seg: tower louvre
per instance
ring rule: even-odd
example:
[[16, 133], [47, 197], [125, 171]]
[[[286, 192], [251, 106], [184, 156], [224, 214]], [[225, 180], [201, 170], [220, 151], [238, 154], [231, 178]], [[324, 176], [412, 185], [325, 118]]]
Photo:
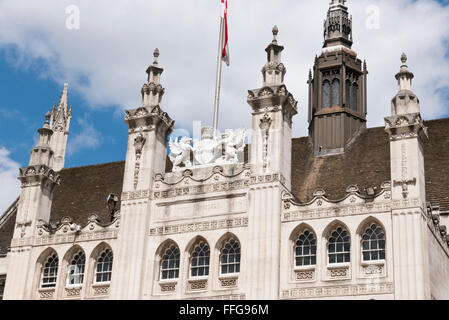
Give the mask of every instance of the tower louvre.
[[309, 135], [312, 140], [314, 153], [318, 156], [342, 153], [351, 143], [366, 127], [367, 104], [366, 87], [367, 65], [359, 59], [355, 51], [351, 49], [353, 43], [352, 34], [352, 18], [349, 14], [344, 0], [333, 0], [330, 5], [324, 25], [324, 43], [321, 55], [316, 57], [313, 69], [313, 76], [310, 72], [308, 81], [309, 89]]

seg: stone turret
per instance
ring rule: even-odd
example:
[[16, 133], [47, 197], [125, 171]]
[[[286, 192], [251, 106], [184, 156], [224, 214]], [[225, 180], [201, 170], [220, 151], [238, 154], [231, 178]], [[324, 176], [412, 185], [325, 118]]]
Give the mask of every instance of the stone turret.
[[413, 92], [411, 87], [413, 76], [406, 65], [407, 59], [406, 55], [402, 54], [401, 59], [402, 65], [396, 77], [398, 81], [398, 92], [392, 100], [391, 116], [385, 119], [385, 131], [390, 135], [390, 159], [391, 163], [392, 207], [393, 239], [395, 268], [394, 272], [395, 286], [395, 299], [430, 299], [429, 284], [429, 257], [427, 251], [428, 246], [425, 179], [424, 164], [423, 139], [427, 137], [426, 129], [420, 114], [420, 105], [417, 97]]
[[37, 225], [41, 223], [45, 225], [49, 223], [54, 187], [59, 184], [59, 174], [54, 171], [51, 167], [53, 162], [53, 151], [51, 147], [51, 143], [53, 132], [50, 123], [51, 114], [47, 112], [45, 124], [38, 130], [39, 134], [39, 139], [37, 144], [32, 150], [28, 167], [19, 168], [19, 176], [18, 178], [21, 182], [21, 193], [18, 203], [17, 214], [14, 233], [11, 248], [7, 282], [6, 285], [8, 289], [5, 295], [5, 299], [29, 299], [31, 294], [29, 290], [31, 283], [27, 283], [27, 275], [30, 270], [34, 270], [35, 264], [30, 249], [16, 248], [17, 244], [21, 242], [27, 243], [37, 235]]
[[164, 90], [159, 80], [163, 70], [158, 65], [159, 50], [157, 48], [154, 52], [154, 62], [147, 70], [148, 78], [142, 89], [142, 102], [139, 108], [131, 110], [126, 110], [125, 121], [128, 127], [128, 140], [120, 215], [121, 215], [120, 231], [118, 236], [121, 240], [117, 252], [118, 259], [113, 268], [113, 273], [123, 275], [114, 281], [112, 290], [114, 299], [141, 299], [141, 286], [144, 281], [141, 277], [144, 273], [142, 260], [146, 262], [147, 228], [151, 214], [151, 206], [150, 195], [152, 190], [155, 173], [165, 172], [168, 135], [173, 131], [174, 122], [160, 106]]

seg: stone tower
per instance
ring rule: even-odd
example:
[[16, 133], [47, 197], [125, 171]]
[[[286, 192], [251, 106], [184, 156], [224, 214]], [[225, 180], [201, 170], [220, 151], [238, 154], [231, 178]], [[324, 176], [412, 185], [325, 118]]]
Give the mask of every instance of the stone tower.
[[59, 182], [59, 175], [52, 169], [54, 152], [50, 146], [53, 131], [50, 127], [50, 122], [51, 114], [47, 113], [45, 122], [42, 128], [38, 130], [39, 134], [38, 144], [32, 149], [29, 164], [27, 167], [20, 168], [19, 177], [18, 177], [21, 182], [21, 192], [18, 204], [16, 223], [11, 248], [11, 254], [8, 274], [7, 283], [8, 290], [5, 294], [5, 298], [10, 299], [30, 299], [32, 290], [30, 281], [26, 282], [30, 271], [34, 269], [34, 261], [32, 261], [31, 248], [31, 242], [27, 249], [19, 248], [14, 248], [22, 242], [27, 244], [37, 233], [37, 225], [40, 224], [48, 225], [50, 218], [50, 213], [54, 188]]
[[394, 273], [396, 299], [430, 299], [429, 282], [428, 239], [427, 234], [428, 230], [426, 212], [426, 197], [424, 167], [423, 140], [427, 135], [427, 129], [424, 125], [420, 113], [420, 105], [418, 97], [413, 93], [411, 86], [414, 75], [409, 70], [406, 64], [407, 58], [404, 53], [401, 57], [402, 65], [397, 76], [399, 91], [392, 100], [390, 117], [385, 118], [385, 131], [390, 135], [390, 148], [392, 195], [392, 214], [394, 257], [395, 266]]
[[346, 148], [366, 127], [367, 102], [366, 87], [366, 80], [367, 72], [366, 63], [357, 58], [357, 53], [351, 49], [353, 41], [352, 36], [352, 18], [348, 13], [348, 9], [345, 5], [346, 0], [332, 0], [324, 24], [324, 41], [323, 50], [320, 56], [315, 58], [315, 63], [313, 69], [313, 75], [310, 71], [308, 80], [309, 90], [309, 103], [308, 108], [309, 134], [312, 140], [314, 153], [319, 156], [340, 153], [344, 152]]
[[120, 243], [117, 254], [117, 263], [114, 263], [113, 272], [122, 276], [114, 281], [112, 289], [114, 299], [141, 299], [144, 269], [147, 251], [147, 228], [150, 216], [150, 195], [155, 173], [165, 172], [167, 144], [168, 135], [173, 131], [174, 121], [161, 109], [160, 104], [163, 95], [164, 89], [160, 83], [160, 77], [163, 71], [158, 65], [159, 50], [154, 50], [154, 63], [147, 69], [148, 79], [142, 88], [142, 105], [136, 109], [126, 111], [125, 121], [129, 129], [120, 215], [121, 215], [120, 230], [118, 236]]
[[54, 153], [54, 159], [53, 168], [55, 171], [59, 171], [64, 168], [66, 150], [67, 146], [67, 142], [69, 131], [70, 123], [72, 115], [72, 110], [71, 106], [68, 106], [68, 84], [65, 82], [63, 91], [59, 102], [57, 108], [54, 104], [50, 114], [51, 114], [50, 123], [50, 127], [53, 131], [53, 135], [51, 140], [50, 145]]

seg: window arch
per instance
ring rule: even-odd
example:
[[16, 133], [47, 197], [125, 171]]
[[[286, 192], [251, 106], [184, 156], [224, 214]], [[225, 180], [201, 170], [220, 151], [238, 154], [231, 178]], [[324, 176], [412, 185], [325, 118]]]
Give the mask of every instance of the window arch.
[[190, 272], [191, 277], [196, 277], [207, 276], [209, 275], [210, 257], [210, 250], [209, 246], [205, 241], [201, 240], [194, 246], [191, 255], [190, 268], [191, 274]]
[[316, 251], [317, 247], [316, 240], [314, 233], [306, 229], [296, 238], [295, 246], [294, 250], [295, 258], [295, 267], [303, 266], [307, 266], [316, 265]]
[[350, 262], [350, 237], [346, 229], [340, 226], [336, 227], [331, 233], [328, 242], [328, 260], [329, 264], [338, 263], [343, 263]]
[[220, 274], [232, 274], [239, 273], [240, 271], [241, 250], [239, 241], [233, 238], [231, 238], [223, 244], [220, 255]]
[[330, 107], [330, 83], [328, 80], [324, 80], [322, 86], [322, 108], [326, 108]]
[[381, 226], [375, 223], [371, 223], [369, 227], [366, 228], [362, 237], [362, 257], [363, 261], [370, 261], [385, 260], [385, 234]]
[[56, 287], [58, 270], [59, 262], [58, 255], [55, 253], [51, 253], [45, 261], [42, 268], [41, 280], [40, 287], [43, 288], [52, 288]]
[[358, 107], [358, 87], [357, 83], [354, 82], [352, 87], [352, 91], [351, 106], [354, 111], [357, 111]]
[[168, 246], [162, 255], [161, 264], [161, 280], [174, 279], [179, 279], [180, 257], [180, 249], [174, 244], [170, 244], [172, 245]]
[[84, 279], [85, 265], [86, 260], [85, 253], [81, 250], [75, 253], [72, 258], [68, 267], [67, 274], [67, 285], [78, 285], [83, 284]]
[[108, 249], [103, 250], [98, 256], [96, 260], [95, 271], [95, 283], [110, 282], [111, 280], [112, 275], [113, 257], [113, 253], [111, 249], [107, 248]]
[[335, 78], [332, 82], [332, 102], [331, 106], [339, 106], [340, 104], [340, 82], [339, 80]]
[[350, 95], [351, 89], [351, 84], [350, 80], [346, 80], [345, 85], [345, 94], [346, 106], [347, 108], [351, 108], [351, 93]]

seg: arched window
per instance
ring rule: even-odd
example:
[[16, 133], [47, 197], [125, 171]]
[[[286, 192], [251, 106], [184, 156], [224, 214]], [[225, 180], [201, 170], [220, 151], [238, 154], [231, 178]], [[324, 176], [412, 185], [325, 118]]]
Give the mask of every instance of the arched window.
[[347, 108], [351, 108], [351, 102], [350, 104], [351, 97], [351, 93], [350, 95], [351, 89], [351, 82], [348, 80], [346, 80], [345, 85], [345, 94], [346, 106]]
[[330, 264], [335, 263], [341, 263], [350, 262], [350, 237], [345, 229], [341, 227], [337, 227], [331, 234], [329, 238], [328, 247], [328, 256]]
[[326, 108], [330, 107], [330, 82], [327, 80], [326, 79], [323, 83], [322, 88], [322, 108]]
[[191, 277], [209, 276], [210, 253], [209, 245], [203, 241], [199, 241], [195, 246], [192, 253], [191, 258]]
[[231, 274], [240, 272], [240, 265], [241, 251], [239, 242], [232, 238], [225, 243], [224, 244], [221, 253], [220, 263], [221, 267], [221, 274]]
[[43, 266], [42, 271], [41, 284], [41, 288], [49, 288], [56, 287], [58, 268], [59, 261], [58, 257], [56, 253], [54, 253], [48, 257]]
[[357, 111], [358, 107], [358, 87], [357, 83], [353, 83], [352, 92], [351, 106], [353, 110]]
[[332, 102], [331, 106], [339, 106], [340, 104], [340, 82], [338, 79], [334, 79], [332, 82]]
[[363, 261], [368, 261], [385, 260], [385, 235], [381, 227], [374, 223], [370, 227], [366, 229], [362, 237], [362, 253]]
[[179, 279], [180, 256], [180, 252], [177, 246], [173, 244], [167, 248], [162, 256], [161, 265], [161, 279], [165, 280], [166, 279]]
[[300, 234], [296, 241], [295, 248], [295, 266], [303, 266], [316, 265], [316, 239], [313, 233], [307, 230]]
[[85, 263], [86, 260], [85, 255], [83, 251], [78, 251], [73, 257], [68, 267], [68, 270], [67, 285], [77, 285], [82, 284], [84, 279]]
[[95, 282], [98, 283], [107, 282], [111, 281], [112, 272], [113, 260], [113, 254], [111, 250], [109, 249], [104, 249], [98, 257], [96, 262], [95, 273]]

